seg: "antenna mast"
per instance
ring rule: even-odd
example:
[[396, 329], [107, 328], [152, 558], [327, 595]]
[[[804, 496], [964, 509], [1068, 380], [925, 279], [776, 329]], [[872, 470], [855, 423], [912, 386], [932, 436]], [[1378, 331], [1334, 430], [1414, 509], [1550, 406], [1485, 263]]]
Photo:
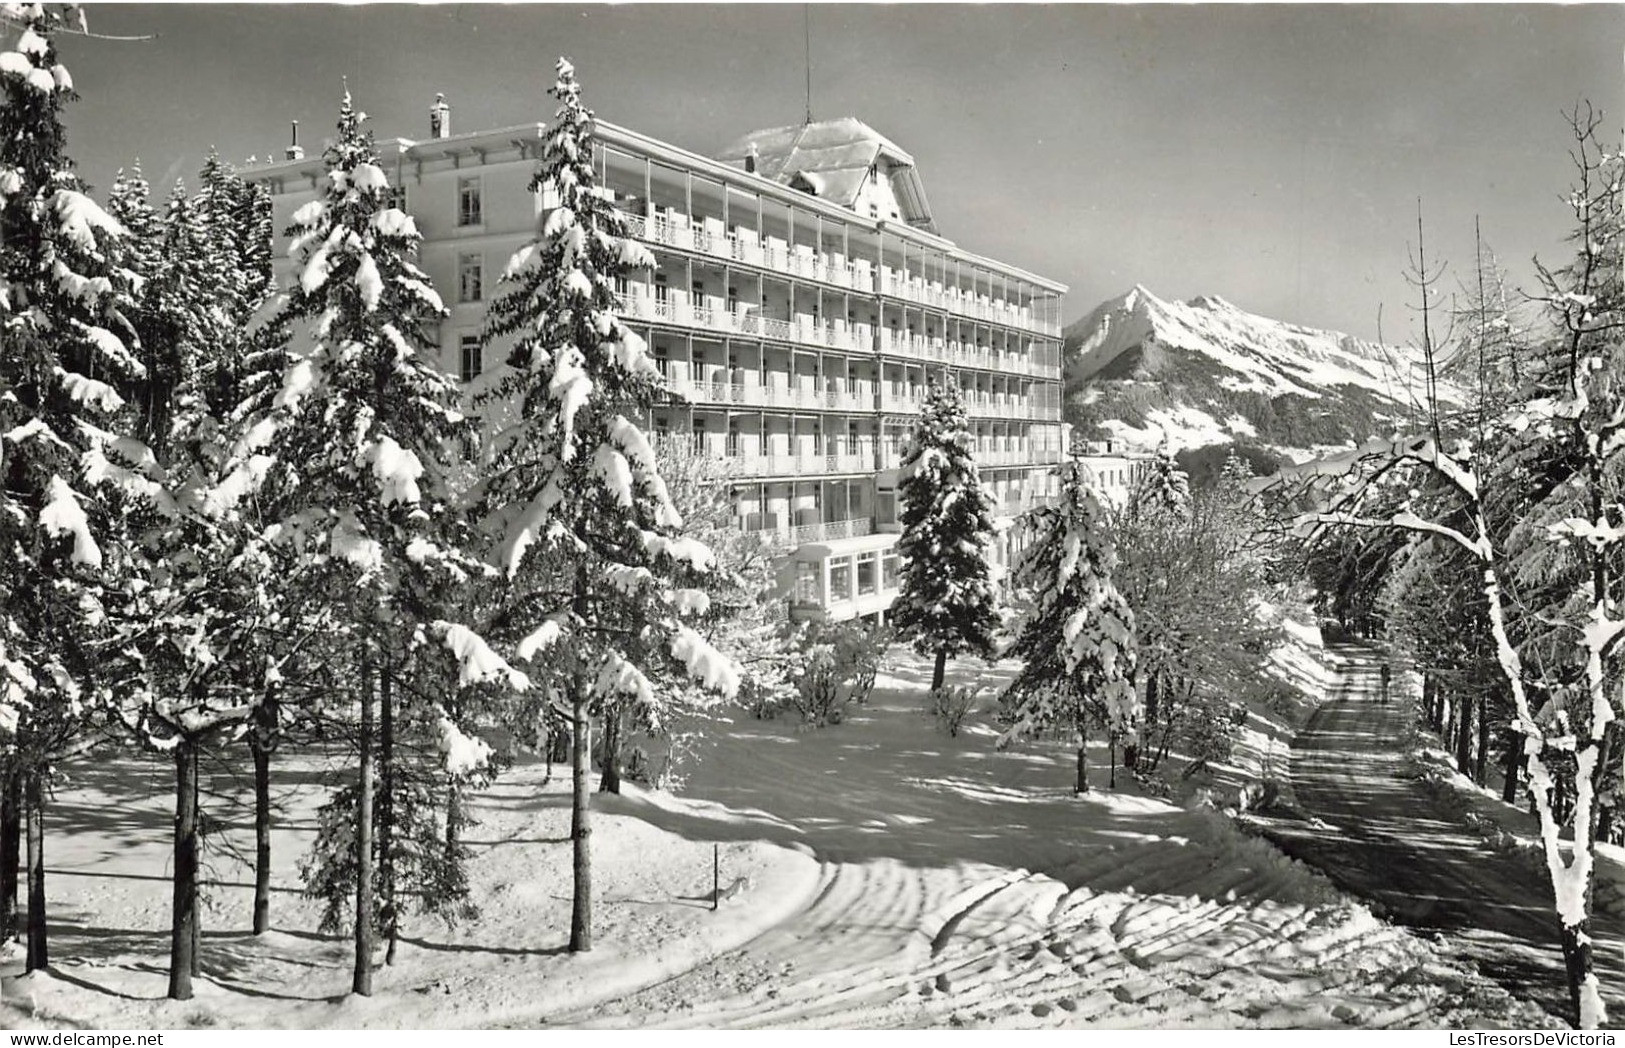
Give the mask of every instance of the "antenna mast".
[[804, 3], [804, 48], [806, 79], [806, 101], [805, 124], [810, 125], [813, 121], [811, 85], [810, 26], [810, 4]]

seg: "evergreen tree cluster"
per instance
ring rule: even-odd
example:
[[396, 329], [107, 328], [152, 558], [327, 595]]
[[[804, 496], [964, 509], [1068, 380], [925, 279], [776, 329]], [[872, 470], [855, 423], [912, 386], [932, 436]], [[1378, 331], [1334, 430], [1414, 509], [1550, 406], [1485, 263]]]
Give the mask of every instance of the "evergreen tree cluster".
[[664, 392], [645, 346], [613, 316], [612, 282], [629, 268], [652, 265], [595, 188], [591, 121], [568, 61], [558, 64], [556, 113], [531, 188], [554, 202], [544, 226], [508, 265], [484, 337], [509, 355], [486, 431], [465, 411], [460, 387], [437, 366], [428, 333], [447, 311], [416, 258], [421, 237], [411, 216], [396, 207], [364, 116], [345, 95], [316, 197], [291, 216], [289, 285], [274, 286], [270, 199], [215, 156], [157, 206], [137, 165], [119, 174], [103, 210], [74, 177], [59, 113], [73, 91], [52, 41], [66, 11], [25, 4], [20, 35], [0, 57], [0, 477], [0, 537], [15, 568], [0, 576], [0, 870], [12, 870], [27, 839], [27, 908], [18, 907], [16, 878], [0, 875], [0, 937], [27, 932], [29, 970], [47, 965], [44, 817], [53, 769], [75, 754], [122, 745], [165, 756], [175, 767], [170, 997], [188, 999], [199, 966], [208, 794], [200, 785], [199, 757], [250, 756], [256, 793], [255, 933], [269, 929], [273, 760], [282, 747], [323, 739], [349, 753], [320, 811], [316, 843], [301, 862], [307, 892], [323, 902], [323, 928], [355, 935], [354, 993], [370, 993], [378, 948], [391, 964], [408, 905], [453, 921], [470, 913], [465, 794], [502, 770], [480, 733], [495, 728], [574, 737], [576, 854], [572, 949], [592, 946], [585, 773], [592, 723], [606, 725], [605, 777], [618, 770], [623, 723], [656, 733], [738, 691], [741, 671], [712, 641], [749, 605], [761, 567], [718, 556], [688, 531], [637, 422]]

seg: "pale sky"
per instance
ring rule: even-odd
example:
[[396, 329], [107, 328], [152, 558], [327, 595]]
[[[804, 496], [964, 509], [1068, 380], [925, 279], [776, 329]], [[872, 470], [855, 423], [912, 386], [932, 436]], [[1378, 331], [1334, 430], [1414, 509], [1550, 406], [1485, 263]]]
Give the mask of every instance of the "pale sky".
[[[1625, 105], [1625, 6], [810, 5], [813, 116], [857, 115], [914, 155], [942, 233], [967, 248], [1069, 283], [1068, 322], [1139, 282], [1166, 299], [1216, 293], [1253, 312], [1373, 337], [1380, 305], [1389, 342], [1406, 335], [1404, 270], [1421, 197], [1431, 253], [1468, 276], [1475, 216], [1519, 283], [1531, 280], [1530, 255], [1561, 262], [1569, 168], [1563, 111], [1589, 98], [1618, 130]], [[427, 137], [427, 108], [438, 91], [448, 95], [456, 132], [549, 119], [555, 106], [545, 95], [558, 54], [574, 60], [588, 105], [608, 120], [709, 155], [749, 129], [800, 122], [807, 107], [802, 5], [91, 5], [91, 29], [104, 34], [158, 33], [157, 40], [127, 43], [63, 36], [59, 45], [83, 98], [68, 110], [69, 151], [102, 194], [118, 167], [137, 157], [157, 188], [194, 175], [211, 144], [233, 163], [282, 150], [294, 118], [308, 148], [332, 132], [344, 76], [379, 136]]]

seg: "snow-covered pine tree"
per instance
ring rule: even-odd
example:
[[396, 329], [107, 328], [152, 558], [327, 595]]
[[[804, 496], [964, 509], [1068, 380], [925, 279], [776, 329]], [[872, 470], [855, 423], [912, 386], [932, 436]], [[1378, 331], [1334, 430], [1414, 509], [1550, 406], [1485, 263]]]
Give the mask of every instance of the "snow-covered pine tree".
[[[715, 567], [702, 582], [710, 601], [708, 610], [689, 619], [694, 628], [741, 669], [739, 701], [748, 709], [764, 711], [778, 708], [791, 692], [789, 677], [799, 659], [784, 600], [777, 593], [776, 560], [780, 552], [753, 532], [742, 530], [729, 497], [729, 463], [701, 453], [687, 442], [666, 442], [656, 446], [658, 470], [684, 523], [684, 533], [704, 543], [715, 556]], [[662, 732], [643, 731], [648, 752], [632, 749], [630, 771], [656, 786], [677, 782], [681, 760], [694, 740], [702, 734], [710, 712], [681, 702], [686, 711], [666, 719]], [[605, 744], [604, 786], [612, 791], [620, 772], [615, 748]], [[606, 721], [606, 735], [614, 728]]]
[[981, 483], [973, 452], [974, 441], [957, 387], [951, 380], [932, 384], [919, 422], [905, 451], [899, 477], [901, 535], [897, 547], [900, 558], [898, 595], [889, 614], [900, 638], [908, 640], [921, 655], [935, 656], [932, 690], [942, 687], [947, 660], [969, 652], [990, 659], [995, 653], [994, 633], [999, 624], [998, 595], [992, 578], [993, 500]]
[[[144, 374], [131, 387], [138, 411], [132, 425], [165, 478], [146, 506], [123, 516], [129, 571], [108, 605], [115, 655], [109, 662], [111, 712], [140, 746], [169, 756], [175, 764], [175, 825], [169, 995], [188, 1000], [199, 963], [201, 851], [198, 764], [201, 751], [239, 732], [256, 713], [272, 678], [281, 675], [269, 640], [281, 618], [266, 580], [277, 575], [274, 552], [241, 514], [206, 515], [202, 496], [224, 465], [220, 437], [231, 421], [224, 414], [235, 406], [218, 395], [218, 378], [242, 358], [243, 331], [253, 304], [234, 292], [241, 281], [229, 214], [207, 212], [177, 186], [160, 222], [153, 213], [139, 176], [118, 180], [109, 208], [127, 225], [123, 256], [141, 280], [131, 320], [139, 333]], [[229, 175], [216, 171], [216, 188], [229, 190]]]
[[[424, 630], [393, 674], [380, 674], [378, 782], [375, 803], [375, 908], [387, 964], [393, 964], [409, 898], [418, 912], [438, 917], [450, 925], [477, 913], [469, 896], [467, 865], [472, 856], [460, 836], [466, 819], [458, 799], [463, 789], [485, 783], [496, 770], [489, 746], [460, 724], [469, 691], [506, 691], [509, 673], [484, 650], [458, 667], [450, 667], [438, 649], [443, 645]], [[343, 785], [320, 811], [317, 844], [300, 864], [308, 895], [324, 902], [321, 929], [328, 932], [345, 927], [358, 876], [358, 850], [351, 845], [358, 788], [354, 783]], [[438, 701], [416, 701], [398, 692], [409, 688], [435, 695]], [[456, 632], [457, 643], [477, 644], [472, 635]]]
[[52, 35], [63, 14], [35, 3], [10, 8], [23, 30], [0, 55], [0, 542], [9, 563], [0, 576], [0, 740], [9, 772], [18, 776], [28, 832], [28, 970], [47, 964], [43, 841], [46, 782], [55, 759], [74, 742], [94, 683], [95, 643], [102, 629], [101, 590], [118, 556], [107, 540], [109, 519], [118, 511], [109, 502], [126, 482], [142, 482], [140, 450], [126, 445], [110, 426], [127, 407], [118, 387], [142, 371], [129, 346], [133, 334], [120, 312], [128, 302], [129, 279], [110, 253], [123, 229], [85, 193], [66, 155], [62, 107], [74, 97], [71, 78], [58, 59]]
[[1090, 725], [1103, 725], [1114, 742], [1132, 730], [1140, 713], [1133, 681], [1136, 656], [1134, 615], [1112, 581], [1115, 558], [1106, 517], [1087, 467], [1076, 455], [1065, 464], [1058, 501], [1036, 511], [1033, 542], [1018, 565], [1016, 582], [1031, 593], [1031, 607], [1025, 611], [1009, 654], [1022, 660], [1024, 665], [1004, 693], [1003, 708], [1011, 723], [997, 743], [1002, 748], [1021, 736], [1048, 727], [1070, 728], [1078, 738], [1076, 792], [1088, 792], [1086, 749]]
[[217, 513], [257, 489], [262, 507], [274, 507], [267, 531], [323, 580], [312, 596], [327, 603], [343, 623], [337, 637], [356, 669], [351, 700], [336, 712], [358, 709], [358, 775], [353, 834], [331, 840], [353, 850], [356, 957], [352, 991], [370, 995], [377, 924], [375, 879], [376, 703], [381, 681], [394, 682], [412, 643], [421, 635], [448, 649], [461, 664], [523, 684], [466, 625], [455, 622], [433, 596], [459, 583], [474, 566], [448, 537], [457, 533], [448, 484], [457, 453], [471, 445], [474, 428], [459, 409], [457, 384], [429, 360], [423, 326], [446, 312], [427, 277], [411, 260], [421, 238], [411, 217], [386, 203], [387, 181], [372, 140], [347, 93], [340, 110], [337, 139], [327, 148], [324, 193], [293, 215], [291, 253], [300, 269], [273, 328], [301, 339], [251, 356], [244, 430], [234, 449], [233, 467], [210, 499]]
[[636, 424], [662, 396], [661, 377], [643, 341], [616, 317], [613, 280], [628, 271], [653, 267], [650, 252], [626, 238], [625, 220], [598, 188], [593, 159], [593, 116], [583, 106], [573, 66], [561, 57], [551, 93], [560, 103], [529, 188], [548, 204], [539, 235], [511, 258], [487, 316], [485, 341], [511, 347], [493, 397], [517, 405], [517, 421], [495, 435], [489, 478], [479, 490], [487, 518], [499, 536], [498, 554], [511, 582], [497, 621], [516, 642], [518, 658], [536, 664], [572, 726], [574, 883], [570, 950], [591, 949], [591, 858], [589, 844], [590, 717], [618, 702], [657, 726], [683, 691], [661, 687], [676, 669], [726, 697], [738, 691], [738, 670], [683, 619], [706, 611], [710, 599], [698, 585], [715, 563], [709, 548], [681, 532], [683, 524], [659, 473], [653, 447]]
[[1154, 456], [1135, 477], [1130, 503], [1138, 506], [1149, 512], [1161, 513], [1178, 518], [1187, 512], [1191, 499], [1189, 476], [1179, 464], [1170, 443], [1165, 440], [1158, 447]]

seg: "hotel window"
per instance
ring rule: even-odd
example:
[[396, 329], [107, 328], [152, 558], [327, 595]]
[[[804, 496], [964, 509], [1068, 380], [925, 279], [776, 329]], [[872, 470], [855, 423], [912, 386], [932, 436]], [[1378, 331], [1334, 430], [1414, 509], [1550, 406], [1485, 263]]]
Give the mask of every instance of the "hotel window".
[[478, 176], [458, 179], [458, 226], [478, 225], [483, 222], [481, 184]]
[[795, 598], [797, 602], [816, 605], [821, 603], [820, 581], [820, 564], [802, 561], [797, 563]]
[[459, 255], [458, 272], [458, 301], [463, 303], [478, 302], [482, 300], [483, 274], [483, 256], [478, 253]]
[[482, 373], [482, 349], [480, 337], [476, 335], [462, 335], [460, 342], [460, 380], [465, 383], [471, 382]]
[[880, 553], [860, 554], [857, 564], [857, 595], [861, 596], [874, 594], [876, 590]]
[[656, 275], [655, 298], [658, 303], [667, 303], [669, 299], [669, 290], [665, 275]]
[[853, 566], [850, 560], [845, 559], [831, 563], [829, 577], [830, 586], [829, 599], [831, 603], [850, 600], [853, 596]]

